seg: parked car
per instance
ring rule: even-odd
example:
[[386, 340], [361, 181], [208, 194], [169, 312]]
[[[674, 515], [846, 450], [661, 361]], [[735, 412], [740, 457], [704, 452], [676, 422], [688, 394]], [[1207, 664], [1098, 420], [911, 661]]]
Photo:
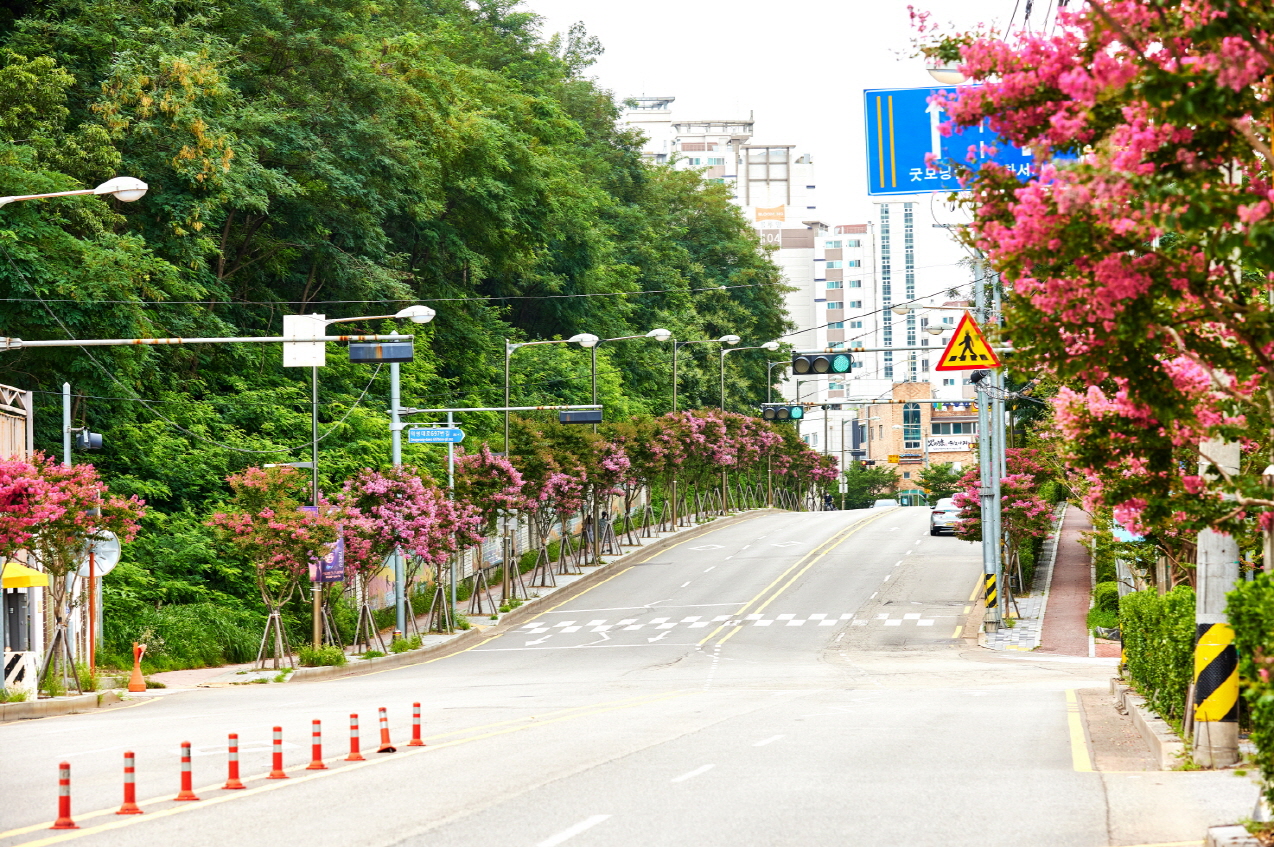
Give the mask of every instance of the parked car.
[[954, 533], [954, 527], [959, 518], [960, 509], [954, 502], [953, 498], [942, 498], [935, 503], [931, 510], [930, 519], [930, 534], [935, 537], [945, 530]]
[[895, 507], [899, 505], [897, 501], [893, 499], [878, 499], [874, 501], [872, 508], [884, 508]]

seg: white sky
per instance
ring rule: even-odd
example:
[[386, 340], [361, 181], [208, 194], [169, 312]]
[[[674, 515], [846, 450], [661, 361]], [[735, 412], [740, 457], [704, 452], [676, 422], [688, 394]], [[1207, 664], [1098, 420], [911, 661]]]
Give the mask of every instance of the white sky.
[[[812, 3], [740, 1], [707, 4], [701, 0], [646, 0], [638, 3], [609, 0], [524, 0], [523, 7], [544, 17], [544, 35], [566, 31], [574, 21], [583, 21], [589, 33], [600, 39], [606, 51], [590, 72], [621, 99], [632, 95], [675, 96], [674, 119], [737, 118], [753, 113], [756, 123], [753, 143], [791, 144], [815, 157], [819, 217], [829, 224], [858, 223], [874, 218], [866, 193], [861, 91], [868, 88], [923, 87], [934, 85], [919, 59], [910, 58], [912, 34], [906, 0], [864, 0]], [[1014, 0], [911, 0], [918, 8], [932, 10], [935, 19], [967, 30], [982, 22], [1004, 24], [1014, 11]], [[1034, 0], [1036, 23], [1041, 19], [1050, 0]], [[938, 221], [951, 222], [957, 218], [936, 205]], [[953, 244], [950, 261], [963, 254]]]

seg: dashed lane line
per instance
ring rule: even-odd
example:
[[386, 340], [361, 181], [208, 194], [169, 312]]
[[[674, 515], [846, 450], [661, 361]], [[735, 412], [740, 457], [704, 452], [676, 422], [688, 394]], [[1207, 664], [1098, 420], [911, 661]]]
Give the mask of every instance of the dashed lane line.
[[609, 819], [612, 815], [594, 815], [538, 843], [535, 847], [554, 847], [587, 830]]
[[678, 783], [688, 780], [703, 774], [715, 767], [715, 764], [708, 764], [672, 779], [671, 782]]

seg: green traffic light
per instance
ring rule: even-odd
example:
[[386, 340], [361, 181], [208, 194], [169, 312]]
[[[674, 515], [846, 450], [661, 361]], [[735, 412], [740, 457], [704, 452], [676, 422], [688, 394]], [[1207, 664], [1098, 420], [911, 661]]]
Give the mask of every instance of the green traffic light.
[[832, 371], [836, 373], [846, 373], [851, 369], [852, 363], [850, 356], [843, 354], [836, 354], [832, 360]]
[[804, 409], [799, 406], [794, 406], [790, 408], [790, 415], [791, 419], [802, 419], [804, 415]]

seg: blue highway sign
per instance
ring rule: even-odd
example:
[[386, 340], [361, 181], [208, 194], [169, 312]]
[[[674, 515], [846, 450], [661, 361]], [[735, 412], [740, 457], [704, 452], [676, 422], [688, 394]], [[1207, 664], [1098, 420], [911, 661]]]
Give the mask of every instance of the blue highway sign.
[[[956, 93], [959, 89], [951, 87], [865, 90], [864, 97], [869, 196], [905, 195], [962, 190], [951, 167], [951, 160], [967, 163], [971, 148], [976, 160], [975, 167], [988, 160], [1013, 169], [1022, 180], [1035, 175], [1039, 172], [1031, 150], [1011, 145], [984, 125], [956, 131], [950, 137], [941, 135], [939, 126], [950, 119], [939, 104], [928, 102], [938, 92]], [[928, 153], [935, 153], [934, 167], [925, 164]]]
[[465, 439], [465, 433], [460, 428], [434, 427], [416, 427], [407, 429], [408, 443], [413, 444], [433, 444], [460, 443]]

